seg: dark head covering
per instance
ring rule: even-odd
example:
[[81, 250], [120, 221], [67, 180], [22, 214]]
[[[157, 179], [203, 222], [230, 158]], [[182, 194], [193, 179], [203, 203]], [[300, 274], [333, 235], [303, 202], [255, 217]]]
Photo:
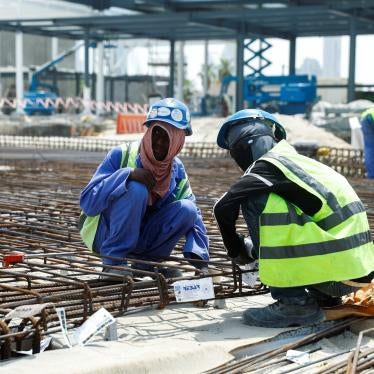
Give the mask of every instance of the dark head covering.
[[231, 155], [242, 170], [244, 171], [255, 161], [261, 157], [276, 145], [276, 141], [273, 133], [274, 129], [271, 125], [258, 121], [245, 121], [247, 122], [235, 125], [230, 128], [226, 136], [227, 142]]

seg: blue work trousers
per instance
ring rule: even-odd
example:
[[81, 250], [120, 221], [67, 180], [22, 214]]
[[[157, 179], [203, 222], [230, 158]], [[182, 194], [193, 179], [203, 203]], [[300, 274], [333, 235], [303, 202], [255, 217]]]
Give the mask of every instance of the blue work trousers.
[[368, 116], [361, 121], [363, 135], [364, 141], [364, 157], [366, 170], [368, 178], [374, 178], [374, 118], [372, 121]]
[[111, 202], [108, 208], [102, 212], [94, 243], [94, 247], [99, 250], [101, 256], [115, 256], [118, 259], [103, 258], [103, 263], [109, 265], [125, 264], [123, 257], [131, 256], [143, 260], [156, 261], [169, 256], [180, 238], [192, 228], [197, 217], [197, 210], [195, 205], [192, 201], [184, 199], [167, 204], [156, 210], [147, 206], [148, 196], [148, 189], [142, 184], [135, 181], [128, 181], [126, 193]]

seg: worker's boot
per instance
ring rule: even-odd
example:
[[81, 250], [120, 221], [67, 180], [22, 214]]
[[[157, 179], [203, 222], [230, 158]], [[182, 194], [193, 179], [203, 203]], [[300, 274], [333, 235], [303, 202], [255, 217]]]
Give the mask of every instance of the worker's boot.
[[127, 277], [125, 276], [132, 278], [133, 274], [129, 268], [122, 266], [119, 267], [121, 268], [112, 268], [104, 267], [102, 271], [102, 275], [100, 277], [101, 280], [108, 280], [113, 281], [113, 278], [121, 282], [123, 281], [120, 278], [116, 277], [110, 277], [110, 275], [118, 275], [122, 277]]
[[[168, 279], [171, 278], [178, 278], [183, 276], [182, 272], [179, 269], [170, 267], [163, 266], [158, 268], [158, 272], [166, 278]], [[152, 265], [137, 263], [133, 263], [135, 264], [132, 264], [131, 268], [135, 270], [141, 270], [150, 272], [155, 274], [155, 267]], [[154, 277], [153, 274], [150, 274], [151, 277]]]
[[322, 308], [334, 307], [338, 306], [342, 304], [342, 300], [341, 297], [338, 297], [327, 295], [314, 288], [310, 288], [309, 290], [308, 288], [309, 295], [311, 295], [316, 301], [318, 305]]
[[179, 269], [167, 267], [163, 267], [159, 268], [159, 273], [161, 273], [164, 277], [168, 279], [171, 278], [178, 278], [183, 276], [183, 274]]
[[290, 297], [288, 298], [283, 298], [272, 304], [262, 308], [250, 308], [245, 311], [243, 315], [244, 322], [249, 325], [254, 326], [273, 328], [280, 328], [298, 326], [309, 325], [320, 322], [324, 320], [324, 313], [313, 298], [307, 297]]

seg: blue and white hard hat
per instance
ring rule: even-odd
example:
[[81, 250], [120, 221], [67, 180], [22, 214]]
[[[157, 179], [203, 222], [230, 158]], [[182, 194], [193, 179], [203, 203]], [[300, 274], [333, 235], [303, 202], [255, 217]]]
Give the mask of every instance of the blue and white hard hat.
[[275, 116], [263, 110], [257, 109], [245, 109], [239, 111], [228, 117], [226, 121], [222, 125], [219, 131], [217, 138], [217, 142], [218, 146], [225, 149], [229, 149], [227, 143], [226, 136], [231, 126], [241, 123], [245, 120], [257, 120], [261, 121], [266, 120], [265, 123], [269, 123], [269, 125], [275, 125], [274, 135], [277, 141], [284, 139], [286, 139], [286, 131], [282, 124], [281, 125]]
[[186, 136], [192, 135], [191, 120], [190, 112], [188, 108], [185, 104], [178, 100], [173, 98], [166, 98], [156, 102], [151, 106], [144, 124], [148, 127], [152, 122], [157, 121], [165, 122], [179, 129], [184, 129]]

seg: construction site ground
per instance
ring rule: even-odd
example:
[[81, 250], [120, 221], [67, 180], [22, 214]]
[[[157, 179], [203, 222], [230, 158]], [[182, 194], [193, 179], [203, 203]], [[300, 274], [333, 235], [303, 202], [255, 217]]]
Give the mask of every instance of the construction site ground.
[[[281, 347], [290, 342], [288, 335], [264, 347], [256, 347], [256, 343], [269, 340], [285, 331], [292, 331], [292, 329], [273, 329], [248, 326], [242, 323], [241, 314], [247, 307], [260, 307], [272, 301], [268, 295], [228, 300], [223, 309], [215, 309], [212, 301], [202, 308], [189, 304], [171, 305], [161, 311], [151, 307], [117, 318], [118, 334], [119, 342], [104, 341], [102, 333], [85, 347], [66, 348], [44, 352], [44, 353], [6, 362], [0, 363], [0, 373], [16, 372], [20, 374], [39, 373], [73, 374], [94, 373], [201, 373], [220, 366], [235, 359], [237, 348], [253, 346], [252, 351], [248, 349], [248, 355], [263, 351], [266, 362], [265, 352], [272, 348]], [[349, 331], [334, 339], [324, 339], [319, 342], [321, 348], [319, 357], [327, 357], [333, 353], [343, 352], [347, 349], [354, 349], [358, 339], [357, 331], [374, 327], [374, 323], [360, 321], [352, 325], [353, 332]], [[55, 346], [63, 345], [61, 334], [54, 334]], [[317, 369], [304, 368], [301, 372], [318, 372]], [[290, 363], [289, 369], [297, 367], [298, 365]], [[368, 337], [365, 343], [374, 346]], [[303, 336], [314, 331], [303, 331]]]
[[[285, 373], [289, 371], [314, 373], [321, 372], [327, 367], [340, 361], [344, 371], [348, 364], [348, 356], [354, 353], [360, 331], [374, 327], [371, 320], [363, 319], [346, 319], [336, 325], [331, 322], [306, 329], [267, 329], [244, 325], [240, 316], [246, 308], [266, 305], [274, 300], [258, 284], [254, 290], [237, 283], [238, 279], [225, 253], [212, 213], [213, 204], [236, 178], [240, 177], [240, 172], [226, 155], [212, 153], [208, 159], [205, 152], [211, 152], [211, 144], [205, 148], [191, 146], [184, 158], [188, 174], [211, 239], [212, 269], [218, 274], [214, 279], [217, 300], [200, 307], [189, 303], [178, 304], [173, 297], [170, 283], [165, 284], [166, 295], [161, 295], [153, 281], [143, 281], [131, 292], [123, 286], [123, 292], [130, 292], [125, 309], [116, 287], [108, 286], [97, 280], [101, 271], [100, 260], [88, 253], [80, 240], [76, 225], [79, 218], [79, 194], [106, 153], [106, 149], [88, 151], [90, 138], [86, 150], [55, 148], [46, 149], [24, 143], [2, 146], [0, 154], [0, 175], [3, 182], [0, 188], [0, 214], [3, 222], [0, 232], [2, 243], [0, 250], [26, 248], [31, 252], [41, 250], [48, 253], [59, 251], [72, 252], [72, 258], [64, 260], [48, 260], [47, 265], [32, 261], [14, 266], [13, 274], [3, 269], [0, 273], [4, 288], [0, 292], [2, 303], [1, 314], [17, 306], [32, 303], [36, 296], [44, 302], [54, 301], [56, 306], [66, 306], [72, 326], [78, 326], [84, 315], [87, 319], [86, 296], [79, 296], [72, 285], [70, 297], [64, 296], [60, 289], [61, 275], [65, 274], [77, 283], [86, 277], [93, 298], [90, 302], [95, 311], [101, 302], [117, 319], [118, 341], [105, 341], [102, 333], [84, 347], [67, 348], [55, 320], [50, 320], [48, 336], [52, 336], [52, 350], [26, 357], [0, 361], [0, 372], [43, 373], [199, 373], [211, 370], [216, 373], [253, 372], [257, 371]], [[372, 232], [374, 229], [374, 182], [358, 177], [358, 168], [349, 167], [353, 174], [350, 180], [367, 208]], [[319, 351], [309, 361], [321, 360], [321, 365], [304, 366], [284, 360], [287, 350], [294, 343], [293, 349]], [[195, 140], [212, 142], [216, 137], [219, 121], [210, 118], [216, 125], [208, 130], [206, 122], [195, 134]], [[365, 338], [362, 344], [369, 353], [360, 359], [359, 364], [370, 363], [359, 372], [373, 368], [374, 360], [370, 338]], [[117, 136], [112, 131], [101, 138], [113, 138], [115, 142], [138, 139], [141, 135]], [[27, 289], [15, 274], [28, 272], [33, 295], [27, 294]], [[191, 275], [192, 268], [177, 256], [175, 263]], [[345, 142], [326, 140], [322, 145], [349, 147]], [[316, 341], [319, 346], [306, 346], [301, 340], [307, 336], [311, 345]], [[44, 274], [48, 274], [48, 290], [43, 291]], [[245, 233], [245, 224], [241, 219], [237, 227]], [[244, 347], [264, 341], [268, 343], [250, 348]], [[305, 131], [303, 140], [312, 140]], [[18, 286], [18, 290], [11, 290], [7, 285]], [[281, 366], [272, 364], [272, 360], [282, 362]], [[331, 162], [349, 162], [333, 158]], [[205, 154], [204, 158], [197, 157], [196, 154]], [[338, 338], [327, 339], [337, 334]], [[288, 330], [294, 331], [287, 335]]]

